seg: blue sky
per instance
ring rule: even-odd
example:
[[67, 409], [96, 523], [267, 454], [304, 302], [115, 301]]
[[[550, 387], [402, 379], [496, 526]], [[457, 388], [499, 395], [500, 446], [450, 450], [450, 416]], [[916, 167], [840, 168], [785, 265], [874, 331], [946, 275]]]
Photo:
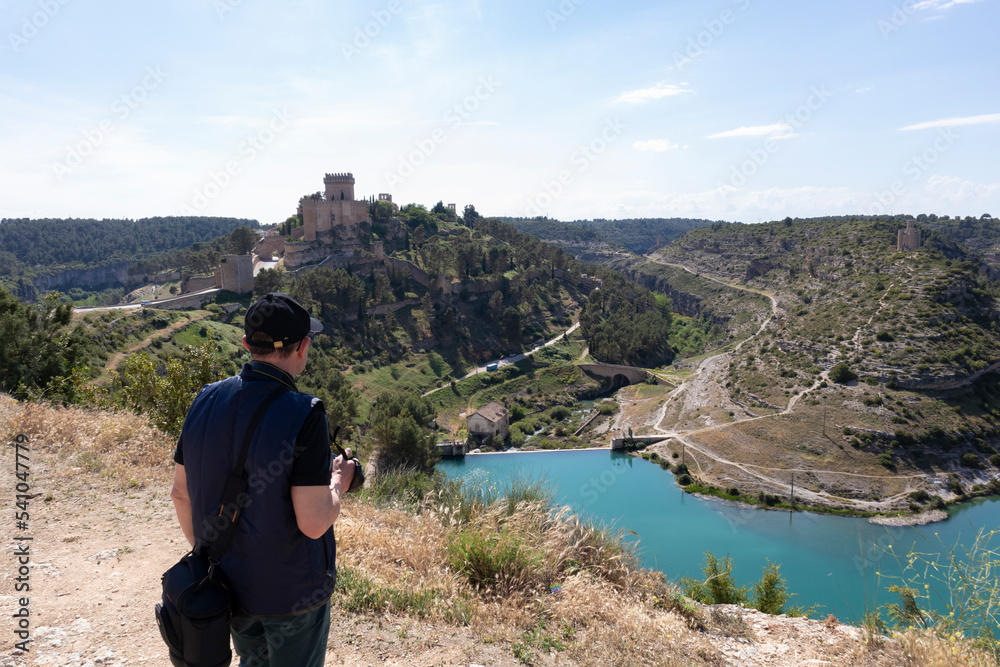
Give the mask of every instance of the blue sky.
[[558, 218], [691, 217], [751, 222], [795, 216], [866, 213], [1000, 214], [1000, 50], [996, 46], [1000, 0], [866, 0], [665, 2], [588, 0], [327, 1], [197, 0], [145, 3], [105, 0], [0, 0], [0, 217], [138, 217], [189, 213], [251, 217], [270, 224], [293, 214], [299, 197], [321, 189], [324, 172], [353, 171], [359, 197], [388, 192], [399, 202], [474, 204], [485, 215], [547, 215]]

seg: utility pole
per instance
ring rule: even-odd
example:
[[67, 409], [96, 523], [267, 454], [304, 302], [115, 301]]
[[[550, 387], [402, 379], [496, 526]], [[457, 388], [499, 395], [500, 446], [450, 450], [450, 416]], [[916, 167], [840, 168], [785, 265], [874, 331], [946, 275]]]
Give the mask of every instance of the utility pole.
[[791, 477], [791, 486], [790, 503], [791, 507], [790, 512], [794, 510], [794, 472], [792, 472]]

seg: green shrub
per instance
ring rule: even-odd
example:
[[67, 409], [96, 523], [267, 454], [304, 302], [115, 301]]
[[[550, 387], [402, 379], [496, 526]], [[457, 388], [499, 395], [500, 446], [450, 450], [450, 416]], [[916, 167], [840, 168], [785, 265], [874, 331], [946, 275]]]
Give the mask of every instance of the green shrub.
[[602, 403], [598, 406], [598, 413], [604, 416], [609, 416], [615, 413], [616, 409], [617, 409], [615, 403], [606, 402]]
[[857, 374], [850, 369], [847, 363], [842, 362], [834, 366], [829, 373], [830, 380], [839, 384], [845, 384], [857, 379]]
[[990, 464], [996, 467], [1000, 467], [1000, 454], [994, 454], [989, 457]]
[[960, 460], [961, 466], [972, 468], [981, 468], [982, 466], [979, 456], [976, 454], [970, 452], [962, 455]]
[[553, 421], [563, 421], [571, 416], [572, 412], [567, 406], [557, 405], [550, 409], [548, 414]]
[[682, 578], [680, 583], [686, 595], [692, 599], [707, 604], [740, 604], [746, 602], [748, 598], [747, 589], [737, 586], [732, 575], [732, 558], [728, 555], [720, 561], [711, 551], [705, 552], [706, 561], [702, 568], [706, 578], [702, 581], [690, 578]]
[[362, 498], [366, 501], [381, 505], [391, 505], [414, 509], [420, 506], [425, 497], [443, 483], [443, 475], [432, 477], [421, 471], [399, 467], [380, 472], [373, 483], [367, 484], [361, 492]]
[[768, 565], [764, 569], [761, 579], [753, 585], [753, 598], [751, 602], [751, 607], [768, 614], [777, 615], [782, 613], [789, 596], [784, 578], [780, 574], [780, 565], [768, 561]]
[[878, 460], [879, 464], [887, 468], [894, 468], [893, 458], [892, 454], [888, 452], [883, 452], [878, 455]]
[[531, 536], [520, 534], [508, 526], [504, 526], [498, 531], [473, 527], [467, 528], [457, 532], [447, 546], [446, 555], [451, 568], [465, 577], [471, 586], [503, 596], [532, 588], [543, 563], [543, 556]]

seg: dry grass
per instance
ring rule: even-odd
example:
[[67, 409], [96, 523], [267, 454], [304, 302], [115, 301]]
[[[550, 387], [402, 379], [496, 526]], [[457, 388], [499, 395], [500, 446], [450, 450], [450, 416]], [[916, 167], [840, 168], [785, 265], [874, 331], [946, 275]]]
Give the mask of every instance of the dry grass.
[[902, 667], [997, 667], [997, 661], [985, 652], [975, 647], [960, 635], [941, 637], [928, 630], [908, 630], [895, 635], [901, 646], [904, 654]]
[[173, 444], [168, 437], [149, 425], [143, 417], [130, 413], [53, 406], [43, 403], [20, 403], [5, 394], [0, 394], [0, 432], [8, 441], [18, 434], [28, 435], [31, 451], [55, 455], [52, 459], [57, 462], [56, 476], [64, 478], [95, 477], [104, 480], [110, 488], [117, 490], [161, 483], [169, 479], [173, 468], [172, 460]]

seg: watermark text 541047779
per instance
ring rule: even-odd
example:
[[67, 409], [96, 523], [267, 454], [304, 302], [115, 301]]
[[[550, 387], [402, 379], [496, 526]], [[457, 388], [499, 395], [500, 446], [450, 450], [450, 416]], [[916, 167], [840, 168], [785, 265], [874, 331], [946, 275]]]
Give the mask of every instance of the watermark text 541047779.
[[28, 437], [19, 433], [11, 444], [15, 452], [13, 469], [14, 477], [14, 569], [13, 576], [16, 612], [13, 616], [14, 623], [15, 649], [22, 652], [30, 652], [31, 632], [31, 616], [30, 609], [32, 537], [29, 533], [31, 491], [29, 446]]

